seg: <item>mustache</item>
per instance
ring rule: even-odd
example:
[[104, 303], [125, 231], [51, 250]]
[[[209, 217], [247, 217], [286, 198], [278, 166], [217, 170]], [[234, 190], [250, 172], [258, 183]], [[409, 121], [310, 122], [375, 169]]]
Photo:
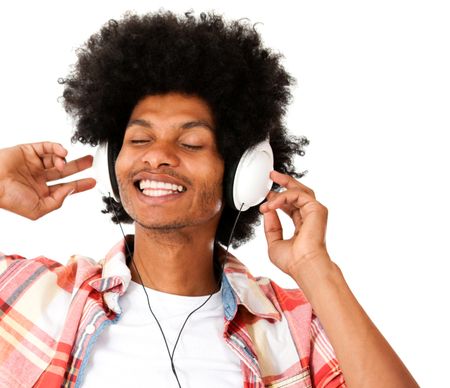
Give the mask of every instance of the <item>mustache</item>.
[[181, 181], [187, 185], [191, 186], [192, 185], [192, 181], [187, 177], [169, 168], [160, 168], [156, 169], [146, 168], [141, 168], [143, 169], [136, 170], [129, 173], [128, 177], [132, 180], [133, 180], [134, 176], [142, 172], [144, 172], [154, 174], [163, 174], [172, 177]]

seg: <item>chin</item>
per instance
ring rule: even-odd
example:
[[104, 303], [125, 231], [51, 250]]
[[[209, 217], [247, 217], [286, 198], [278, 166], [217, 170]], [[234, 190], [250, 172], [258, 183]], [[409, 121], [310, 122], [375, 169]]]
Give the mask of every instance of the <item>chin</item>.
[[136, 219], [136, 224], [140, 226], [142, 228], [149, 231], [165, 232], [163, 231], [169, 232], [182, 229], [188, 226], [186, 223], [176, 222], [169, 223], [165, 222], [165, 223], [145, 222], [141, 222], [137, 220]]

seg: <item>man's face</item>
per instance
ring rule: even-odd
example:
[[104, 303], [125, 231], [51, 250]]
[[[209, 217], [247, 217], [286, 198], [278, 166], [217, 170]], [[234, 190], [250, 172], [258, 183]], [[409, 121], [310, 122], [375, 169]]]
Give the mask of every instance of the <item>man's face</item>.
[[224, 164], [216, 146], [213, 115], [208, 105], [201, 98], [175, 93], [161, 95], [149, 96], [141, 100], [133, 110], [125, 133], [122, 147], [117, 159], [115, 168], [118, 181], [121, 200], [125, 209], [138, 225], [148, 229], [166, 230], [201, 225], [216, 227], [222, 211], [222, 185]]

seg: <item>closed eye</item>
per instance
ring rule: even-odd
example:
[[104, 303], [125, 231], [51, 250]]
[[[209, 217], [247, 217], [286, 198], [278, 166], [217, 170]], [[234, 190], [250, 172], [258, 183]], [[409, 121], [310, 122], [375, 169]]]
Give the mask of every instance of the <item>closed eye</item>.
[[182, 144], [182, 146], [188, 149], [194, 150], [198, 150], [204, 147], [199, 145], [198, 145]]
[[131, 140], [131, 143], [134, 144], [141, 144], [149, 142], [149, 140], [143, 139], [134, 139], [136, 140]]

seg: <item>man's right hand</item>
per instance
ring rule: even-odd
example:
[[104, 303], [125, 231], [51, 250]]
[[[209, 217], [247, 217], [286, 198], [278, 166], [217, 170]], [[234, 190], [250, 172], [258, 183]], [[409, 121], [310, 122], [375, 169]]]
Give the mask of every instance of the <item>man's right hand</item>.
[[88, 190], [94, 187], [96, 182], [91, 177], [60, 184], [48, 185], [49, 182], [70, 176], [86, 169], [92, 166], [93, 158], [89, 155], [66, 163], [65, 158], [68, 152], [62, 145], [50, 142], [37, 143], [20, 145], [0, 150], [0, 207], [33, 220], [37, 219], [46, 214], [60, 207], [68, 195]]

